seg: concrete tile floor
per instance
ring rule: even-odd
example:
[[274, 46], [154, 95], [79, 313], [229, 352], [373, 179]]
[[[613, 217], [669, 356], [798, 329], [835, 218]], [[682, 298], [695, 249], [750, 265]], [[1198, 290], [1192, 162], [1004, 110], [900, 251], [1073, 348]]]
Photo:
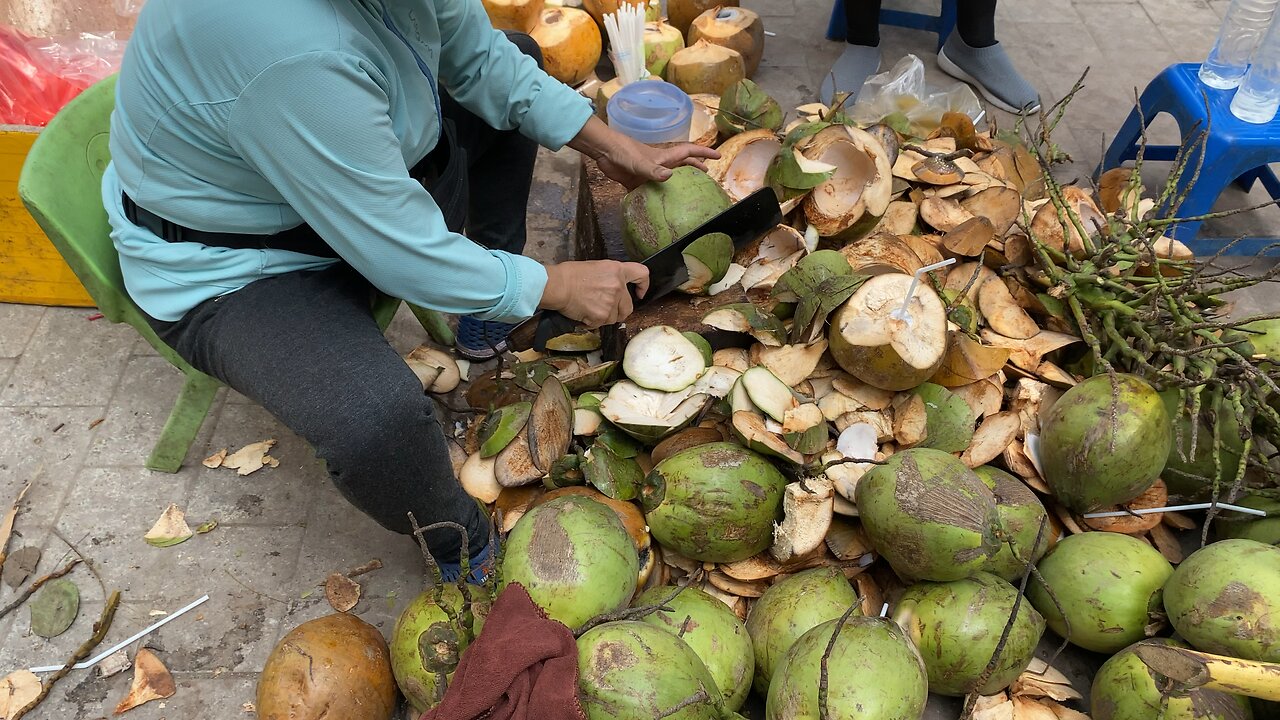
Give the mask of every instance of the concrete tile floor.
[[[84, 567], [73, 573], [85, 597], [80, 617], [67, 633], [48, 642], [30, 634], [25, 608], [0, 621], [0, 675], [21, 666], [60, 662], [90, 633], [106, 588], [124, 590], [124, 602], [106, 642], [120, 640], [206, 592], [211, 601], [147, 639], [178, 678], [177, 695], [130, 712], [134, 719], [251, 717], [242, 707], [253, 700], [256, 675], [281, 633], [329, 610], [317, 586], [328, 573], [380, 558], [386, 567], [361, 578], [365, 594], [355, 611], [388, 634], [398, 612], [421, 589], [421, 561], [414, 546], [353, 511], [330, 485], [310, 449], [258, 407], [233, 391], [222, 391], [181, 472], [170, 476], [144, 470], [143, 463], [181, 385], [181, 377], [128, 328], [91, 320], [93, 310], [0, 305], [0, 504], [7, 503], [28, 480], [35, 482], [23, 505], [12, 548], [35, 545], [45, 551], [39, 572], [49, 572], [70, 554], [69, 542], [94, 561], [97, 578]], [[1050, 98], [1060, 97], [1091, 64], [1086, 88], [1075, 101], [1057, 140], [1075, 161], [1062, 169], [1064, 178], [1087, 177], [1130, 107], [1133, 92], [1169, 62], [1200, 60], [1211, 44], [1227, 0], [1075, 0], [1050, 3], [1010, 0], [998, 6], [998, 33], [1021, 68]], [[757, 79], [788, 108], [811, 100], [841, 45], [822, 40], [831, 4], [825, 0], [743, 0], [764, 16], [772, 37]], [[560, 168], [535, 185], [531, 249], [545, 259], [565, 256], [576, 189], [563, 168], [574, 166], [571, 152], [543, 157], [543, 168]], [[104, 679], [80, 670], [66, 679], [32, 718], [106, 718], [128, 687], [128, 674]], [[201, 467], [199, 460], [224, 446], [234, 448], [272, 436], [280, 442], [272, 452], [281, 464], [246, 477]], [[171, 501], [185, 508], [193, 523], [218, 518], [217, 530], [163, 550], [145, 545], [142, 535]], [[910, 51], [926, 61], [930, 83], [950, 82], [932, 60], [936, 40], [926, 33], [887, 27], [883, 30], [884, 69]], [[1216, 224], [1216, 234], [1280, 234], [1280, 215], [1272, 208]], [[404, 352], [426, 339], [411, 317], [402, 311], [387, 335]], [[1261, 288], [1237, 298], [1239, 313], [1275, 311], [1280, 302], [1272, 288]], [[1232, 190], [1223, 195], [1222, 208], [1266, 199]], [[1177, 139], [1167, 124], [1155, 128], [1156, 139]], [[919, 0], [901, 5], [928, 10], [932, 3]], [[1013, 119], [997, 111], [993, 117], [1005, 127]], [[0, 587], [0, 605], [15, 591]]]

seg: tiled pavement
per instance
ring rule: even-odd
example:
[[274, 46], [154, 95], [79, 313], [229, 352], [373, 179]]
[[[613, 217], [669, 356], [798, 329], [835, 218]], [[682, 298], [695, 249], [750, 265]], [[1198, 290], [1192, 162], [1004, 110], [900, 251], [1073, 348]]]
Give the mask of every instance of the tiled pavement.
[[[27, 481], [32, 481], [12, 546], [38, 545], [45, 551], [39, 572], [52, 571], [74, 547], [93, 561], [97, 577], [82, 567], [72, 575], [84, 594], [80, 617], [68, 632], [48, 642], [30, 634], [25, 608], [0, 621], [0, 676], [16, 667], [61, 662], [90, 632], [106, 588], [123, 590], [123, 604], [106, 642], [115, 642], [207, 592], [210, 601], [149, 639], [179, 680], [176, 696], [129, 712], [134, 720], [251, 717], [242, 708], [253, 699], [256, 674], [282, 632], [328, 610], [318, 585], [328, 573], [380, 558], [386, 567], [362, 578], [365, 594], [355, 612], [388, 633], [397, 613], [420, 588], [421, 561], [414, 547], [353, 511], [331, 487], [308, 447], [257, 407], [234, 393], [222, 391], [183, 469], [174, 476], [149, 472], [142, 464], [181, 386], [181, 377], [128, 328], [92, 320], [92, 310], [0, 305], [0, 505], [8, 502]], [[999, 4], [998, 33], [1027, 76], [1053, 98], [1065, 93], [1087, 65], [1093, 69], [1057, 140], [1077, 161], [1062, 171], [1066, 177], [1087, 176], [1128, 109], [1134, 89], [1171, 61], [1197, 61], [1208, 51], [1227, 0], [1008, 0]], [[840, 46], [821, 39], [830, 5], [816, 0], [749, 0], [773, 33], [758, 78], [787, 108], [810, 99]], [[106, 718], [128, 687], [128, 674], [102, 679], [81, 670], [68, 676], [33, 718]], [[568, 245], [566, 200], [575, 193], [564, 172], [545, 172], [531, 225], [539, 256], [552, 257]], [[245, 477], [201, 467], [198, 460], [222, 447], [234, 448], [270, 437], [277, 438], [280, 465]], [[169, 549], [150, 548], [141, 537], [169, 502], [185, 508], [193, 524], [217, 518], [218, 529]], [[883, 29], [886, 69], [905, 51], [926, 59], [931, 82], [946, 82], [932, 61], [933, 36], [894, 28]], [[1278, 234], [1280, 215], [1271, 209], [1220, 225], [1221, 233]], [[404, 351], [424, 340], [424, 333], [403, 313], [388, 334]], [[1251, 311], [1280, 304], [1268, 288], [1240, 300]], [[573, 165], [572, 152], [547, 158], [542, 170]], [[1227, 206], [1244, 204], [1241, 194], [1232, 190], [1222, 202]], [[0, 587], [1, 606], [15, 591]]]

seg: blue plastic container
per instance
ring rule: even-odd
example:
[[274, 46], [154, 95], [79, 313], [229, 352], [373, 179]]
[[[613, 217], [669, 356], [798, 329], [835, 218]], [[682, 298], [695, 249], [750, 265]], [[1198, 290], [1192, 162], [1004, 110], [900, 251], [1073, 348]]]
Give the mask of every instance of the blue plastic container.
[[688, 141], [693, 110], [693, 102], [687, 94], [674, 85], [663, 81], [644, 80], [632, 83], [618, 90], [607, 104], [608, 124], [616, 130], [640, 142], [651, 144]]

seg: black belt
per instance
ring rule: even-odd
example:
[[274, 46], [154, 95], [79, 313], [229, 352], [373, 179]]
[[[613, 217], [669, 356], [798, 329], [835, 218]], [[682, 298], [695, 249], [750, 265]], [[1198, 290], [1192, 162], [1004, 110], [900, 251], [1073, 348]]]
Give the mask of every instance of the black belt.
[[[296, 252], [322, 258], [340, 258], [339, 254], [306, 223], [272, 234], [247, 234], [197, 230], [170, 221], [137, 205], [127, 193], [121, 192], [125, 217], [135, 225], [145, 228], [169, 243], [191, 242], [213, 247], [240, 249], [270, 249]], [[461, 174], [465, 169], [465, 155], [457, 145], [452, 121], [446, 118], [438, 145], [410, 170], [410, 175], [434, 195], [438, 185], [460, 185], [445, 189], [456, 195], [458, 190], [465, 190], [466, 176]], [[440, 202], [445, 198], [436, 198], [452, 231], [459, 232], [465, 217], [465, 201]]]

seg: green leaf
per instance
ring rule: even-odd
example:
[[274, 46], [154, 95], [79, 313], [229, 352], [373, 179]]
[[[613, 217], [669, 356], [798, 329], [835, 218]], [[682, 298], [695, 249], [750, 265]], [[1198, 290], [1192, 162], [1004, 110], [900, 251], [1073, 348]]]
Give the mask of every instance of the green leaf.
[[65, 632], [73, 623], [78, 613], [80, 601], [80, 594], [78, 588], [73, 581], [64, 578], [45, 585], [30, 602], [30, 621], [32, 633], [44, 638], [53, 638]]
[[882, 118], [881, 123], [885, 124], [897, 132], [901, 135], [910, 135], [910, 122], [906, 114], [902, 112], [894, 112]]

